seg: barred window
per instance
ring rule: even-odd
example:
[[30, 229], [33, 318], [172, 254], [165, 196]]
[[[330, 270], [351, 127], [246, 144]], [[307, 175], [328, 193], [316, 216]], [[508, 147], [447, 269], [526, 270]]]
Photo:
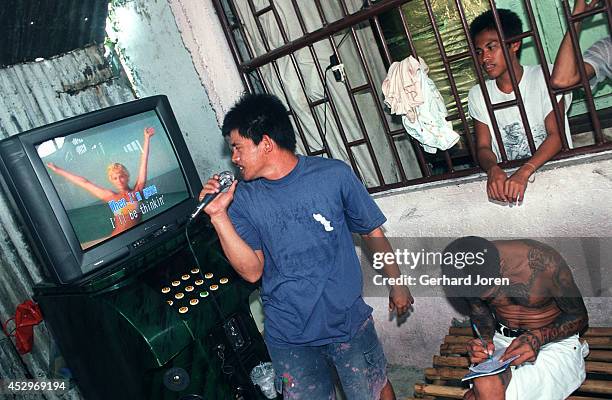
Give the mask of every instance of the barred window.
[[[595, 35], [609, 35], [611, 14], [609, 2], [580, 15], [572, 16], [568, 0], [498, 0], [365, 0], [213, 0], [245, 86], [251, 92], [267, 92], [277, 95], [287, 107], [297, 135], [299, 153], [341, 159], [349, 164], [371, 192], [479, 173], [473, 122], [468, 114], [467, 95], [471, 86], [485, 84], [486, 79], [478, 63], [473, 43], [469, 36], [469, 23], [485, 10], [493, 9], [498, 28], [499, 20], [495, 8], [512, 8], [523, 20], [523, 32], [516, 37], [504, 37], [500, 29], [500, 41], [507, 44], [522, 39], [521, 64], [541, 64], [558, 126], [563, 126], [563, 114], [554, 98], [561, 94], [574, 91], [570, 123], [571, 138], [562, 136], [562, 149], [554, 158], [612, 149], [612, 90], [608, 83], [592, 90], [585, 76], [580, 83], [565, 89], [554, 89], [550, 84], [551, 67], [565, 30], [570, 28], [572, 40], [578, 43], [578, 36], [572, 22], [599, 14], [588, 21], [593, 27], [587, 41]], [[423, 59], [429, 69], [429, 76], [441, 94], [453, 130], [460, 135], [459, 141], [449, 149], [432, 152], [407, 133], [400, 117], [390, 114], [381, 87], [391, 64], [411, 55]], [[494, 104], [485, 93], [484, 98], [501, 156], [500, 167], [511, 167], [521, 165], [525, 160], [512, 160], [505, 153], [501, 135], [493, 117], [495, 111], [516, 106], [525, 130], [531, 155], [535, 152], [535, 144], [522, 97]], [[521, 93], [515, 74], [510, 72], [514, 93]], [[582, 60], [580, 46], [574, 46], [575, 56]], [[510, 57], [504, 45], [504, 58]]]

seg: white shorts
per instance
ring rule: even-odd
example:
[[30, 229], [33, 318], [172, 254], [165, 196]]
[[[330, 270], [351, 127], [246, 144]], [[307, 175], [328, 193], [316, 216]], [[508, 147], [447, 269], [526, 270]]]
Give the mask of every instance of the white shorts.
[[[565, 339], [549, 343], [541, 347], [535, 363], [526, 362], [517, 367], [512, 367], [512, 377], [506, 390], [506, 400], [561, 400], [565, 399], [580, 386], [585, 379], [586, 375], [584, 359], [589, 351], [587, 343], [581, 344], [577, 334]], [[496, 332], [493, 339], [496, 349], [509, 346], [515, 338], [507, 337]]]

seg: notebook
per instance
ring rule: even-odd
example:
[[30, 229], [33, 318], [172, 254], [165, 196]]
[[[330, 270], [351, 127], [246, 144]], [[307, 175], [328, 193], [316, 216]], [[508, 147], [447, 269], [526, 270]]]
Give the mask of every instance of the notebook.
[[470, 372], [463, 377], [462, 381], [473, 379], [478, 377], [498, 374], [506, 370], [510, 365], [513, 361], [519, 357], [519, 355], [514, 356], [502, 362], [500, 360], [506, 349], [507, 348], [502, 348], [495, 351], [491, 357], [491, 358], [479, 364], [475, 365], [469, 367]]

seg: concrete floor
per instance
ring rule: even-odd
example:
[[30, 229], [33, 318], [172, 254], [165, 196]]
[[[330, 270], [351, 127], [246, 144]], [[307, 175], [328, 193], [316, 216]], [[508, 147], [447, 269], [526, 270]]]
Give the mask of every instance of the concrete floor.
[[[414, 384], [417, 382], [424, 382], [424, 373], [423, 369], [392, 364], [387, 364], [387, 371], [388, 377], [393, 387], [397, 400], [401, 400], [410, 397], [414, 397]], [[351, 399], [346, 399], [339, 387], [339, 382], [336, 381], [336, 400], [349, 400]]]
[[414, 384], [417, 382], [424, 382], [425, 380], [423, 369], [413, 367], [389, 364], [388, 367], [388, 378], [391, 382], [394, 388], [395, 393], [398, 400], [414, 396]]

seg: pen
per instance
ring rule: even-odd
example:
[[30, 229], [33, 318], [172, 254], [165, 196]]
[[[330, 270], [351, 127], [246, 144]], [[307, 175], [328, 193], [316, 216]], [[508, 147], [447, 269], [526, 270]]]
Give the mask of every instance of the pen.
[[488, 355], [488, 359], [492, 359], [492, 357], [490, 353], [489, 355], [487, 348], [487, 344], [486, 342], [481, 335], [475, 323], [473, 322], [472, 321], [472, 326], [474, 330], [481, 342], [485, 350], [485, 351]]

